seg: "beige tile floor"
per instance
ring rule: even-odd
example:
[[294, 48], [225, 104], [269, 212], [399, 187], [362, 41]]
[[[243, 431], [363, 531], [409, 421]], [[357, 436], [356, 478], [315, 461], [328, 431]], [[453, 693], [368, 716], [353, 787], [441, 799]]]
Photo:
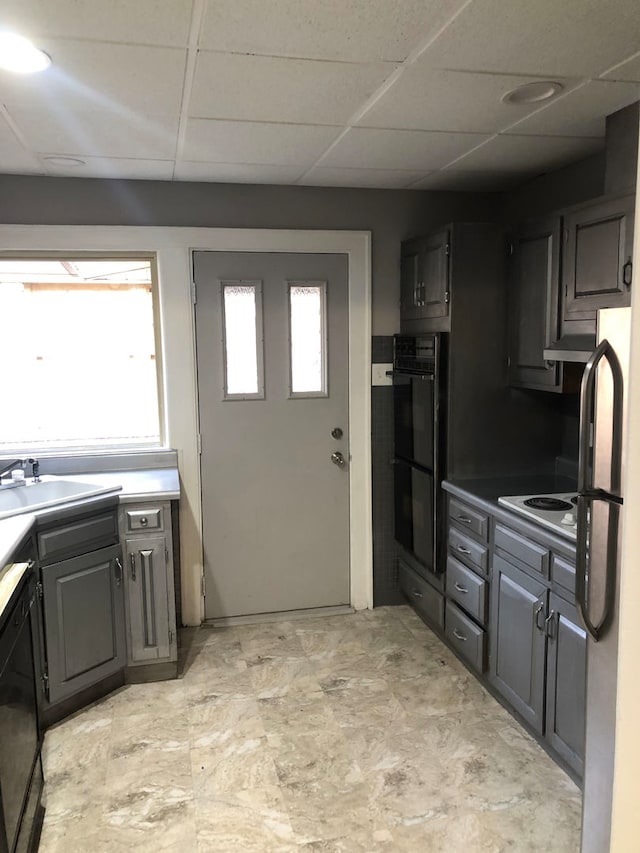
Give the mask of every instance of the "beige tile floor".
[[47, 732], [44, 755], [48, 802], [40, 853], [110, 853], [117, 851], [174, 851], [178, 853], [258, 853], [308, 851], [443, 853], [497, 853], [502, 850], [571, 853], [579, 849], [580, 791], [406, 606], [346, 615], [223, 629], [188, 630], [183, 635], [184, 675], [179, 681], [127, 686]]

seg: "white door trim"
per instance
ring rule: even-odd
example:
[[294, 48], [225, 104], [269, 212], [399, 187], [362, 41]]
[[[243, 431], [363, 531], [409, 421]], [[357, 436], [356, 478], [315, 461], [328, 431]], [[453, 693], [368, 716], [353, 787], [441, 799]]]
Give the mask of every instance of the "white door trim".
[[198, 625], [204, 613], [201, 585], [203, 567], [201, 529], [200, 472], [197, 442], [198, 429], [194, 307], [191, 296], [191, 251], [341, 253], [348, 255], [349, 279], [349, 427], [351, 451], [350, 491], [350, 551], [351, 605], [355, 610], [373, 607], [371, 463], [371, 241], [370, 232], [127, 226], [48, 226], [0, 225], [0, 251], [122, 251], [153, 252], [157, 255], [158, 266], [165, 403], [165, 434], [167, 445], [178, 450], [181, 481], [180, 519], [182, 600], [182, 618], [185, 625]]

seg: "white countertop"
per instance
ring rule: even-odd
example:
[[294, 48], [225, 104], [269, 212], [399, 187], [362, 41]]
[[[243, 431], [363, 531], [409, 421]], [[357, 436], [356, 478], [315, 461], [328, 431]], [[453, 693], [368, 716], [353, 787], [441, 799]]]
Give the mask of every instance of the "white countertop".
[[[117, 494], [120, 502], [137, 502], [149, 500], [174, 500], [180, 497], [179, 477], [177, 468], [164, 468], [147, 470], [65, 475], [63, 479], [96, 484], [111, 488], [122, 488]], [[40, 512], [22, 514], [0, 519], [0, 614], [5, 607], [24, 572], [24, 567], [20, 570], [7, 564], [21, 540], [30, 532]], [[58, 504], [55, 509], [62, 509], [66, 504]], [[69, 502], [75, 506], [83, 500]], [[43, 508], [42, 513], [46, 513], [48, 508]], [[93, 499], [88, 497], [87, 503]]]

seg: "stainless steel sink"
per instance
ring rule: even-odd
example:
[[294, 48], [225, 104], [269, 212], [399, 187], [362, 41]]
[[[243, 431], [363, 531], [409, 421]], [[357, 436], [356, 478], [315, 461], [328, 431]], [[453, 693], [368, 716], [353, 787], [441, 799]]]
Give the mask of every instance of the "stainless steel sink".
[[50, 476], [44, 476], [40, 482], [30, 483], [0, 491], [0, 519], [14, 515], [37, 510], [81, 499], [119, 491], [118, 487], [109, 486], [93, 483], [78, 482]]

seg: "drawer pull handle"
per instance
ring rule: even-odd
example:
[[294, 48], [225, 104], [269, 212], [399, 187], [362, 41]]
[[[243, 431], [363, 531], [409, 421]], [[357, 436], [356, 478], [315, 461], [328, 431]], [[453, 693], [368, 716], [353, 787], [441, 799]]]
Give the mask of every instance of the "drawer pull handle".
[[453, 628], [453, 634], [455, 638], [463, 642], [467, 642], [467, 637], [459, 632], [457, 628]]
[[423, 598], [423, 594], [417, 590], [415, 589], [412, 590], [412, 595], [416, 598], [421, 599]]
[[456, 519], [461, 522], [466, 524], [470, 524], [472, 523], [472, 519], [466, 516], [456, 516]]
[[468, 593], [469, 591], [468, 589], [462, 586], [457, 582], [456, 581], [454, 585], [456, 590], [462, 593]]
[[468, 549], [464, 547], [459, 545], [457, 548], [458, 552], [459, 552], [466, 555], [470, 555], [471, 551]]
[[144, 527], [148, 525], [148, 520], [146, 516], [144, 516], [140, 518], [140, 525]]

